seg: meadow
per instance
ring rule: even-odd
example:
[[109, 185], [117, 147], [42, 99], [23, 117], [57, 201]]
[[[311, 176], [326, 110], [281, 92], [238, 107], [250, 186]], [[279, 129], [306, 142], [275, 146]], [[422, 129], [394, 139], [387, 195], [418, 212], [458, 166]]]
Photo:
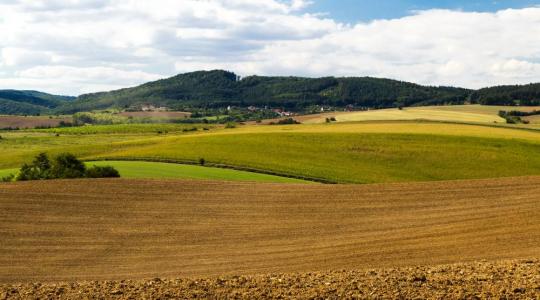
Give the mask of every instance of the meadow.
[[[540, 132], [535, 131], [471, 125], [422, 122], [375, 122], [371, 123], [346, 123], [311, 125], [267, 126], [247, 126], [231, 129], [216, 128], [208, 131], [156, 133], [151, 131], [140, 133], [111, 134], [107, 133], [67, 134], [69, 127], [59, 136], [47, 131], [6, 133], [0, 144], [3, 155], [0, 159], [0, 169], [16, 168], [43, 150], [49, 153], [71, 152], [85, 160], [127, 160], [132, 159], [154, 161], [188, 162], [195, 163], [202, 158], [211, 166], [221, 165], [247, 171], [270, 172], [279, 175], [310, 178], [339, 183], [374, 183], [486, 178], [534, 175], [540, 174]], [[116, 132], [118, 125], [98, 127], [98, 132]]]
[[[155, 179], [188, 179], [211, 180], [242, 181], [289, 183], [312, 183], [312, 182], [299, 179], [238, 170], [182, 164], [167, 163], [138, 161], [90, 161], [85, 163], [87, 167], [98, 166], [111, 166], [118, 170], [122, 178]], [[0, 170], [0, 178], [17, 174], [19, 170], [18, 168]]]
[[115, 168], [119, 171], [122, 178], [127, 178], [150, 179], [154, 178], [161, 179], [187, 179], [210, 180], [245, 181], [265, 182], [288, 183], [310, 183], [310, 182], [298, 179], [270, 175], [243, 171], [238, 170], [199, 166], [195, 165], [178, 164], [140, 161], [92, 161], [85, 164], [88, 166], [111, 166]]

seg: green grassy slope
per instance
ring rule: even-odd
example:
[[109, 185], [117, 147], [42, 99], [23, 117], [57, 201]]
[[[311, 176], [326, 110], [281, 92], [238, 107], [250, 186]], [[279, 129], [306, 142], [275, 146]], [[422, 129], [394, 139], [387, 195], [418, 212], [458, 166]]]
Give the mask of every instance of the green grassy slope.
[[38, 134], [34, 136], [15, 133], [6, 136], [0, 143], [0, 150], [4, 154], [0, 159], [0, 169], [20, 166], [22, 162], [30, 160], [37, 152], [46, 151], [50, 153], [71, 152], [86, 160], [109, 158], [166, 159], [182, 161], [196, 161], [203, 157], [208, 163], [223, 164], [290, 175], [311, 177], [346, 183], [363, 183], [485, 178], [540, 174], [540, 132], [522, 130], [466, 125], [402, 122], [393, 123], [278, 126], [249, 126], [230, 130], [184, 135], [170, 134], [165, 136], [151, 135], [62, 135], [58, 137]]
[[[90, 162], [86, 162], [86, 166], [112, 166], [118, 170], [122, 178], [151, 179], [187, 179], [210, 180], [243, 181], [268, 182], [281, 183], [312, 183], [312, 182], [291, 178], [256, 173], [236, 170], [200, 166], [153, 162], [135, 161], [94, 161]], [[0, 178], [17, 173], [17, 168], [0, 170]]]
[[95, 161], [85, 163], [89, 166], [97, 165], [98, 166], [114, 166], [120, 173], [122, 178], [166, 179], [196, 179], [219, 180], [247, 181], [286, 183], [308, 183], [302, 180], [243, 171], [199, 166], [193, 165], [186, 165], [154, 162], [132, 161]]

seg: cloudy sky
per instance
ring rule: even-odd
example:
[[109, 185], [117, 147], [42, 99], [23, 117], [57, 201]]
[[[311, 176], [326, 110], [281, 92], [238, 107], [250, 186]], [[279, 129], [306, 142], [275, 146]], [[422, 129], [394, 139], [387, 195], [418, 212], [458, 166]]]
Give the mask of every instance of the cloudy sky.
[[180, 73], [198, 70], [223, 69], [234, 71], [240, 75], [361, 76], [385, 77], [432, 85], [449, 85], [473, 88], [502, 84], [540, 82], [540, 1], [515, 0], [511, 1], [496, 1], [356, 0], [52, 0], [0, 0], [0, 88], [31, 89], [70, 95], [127, 87]]

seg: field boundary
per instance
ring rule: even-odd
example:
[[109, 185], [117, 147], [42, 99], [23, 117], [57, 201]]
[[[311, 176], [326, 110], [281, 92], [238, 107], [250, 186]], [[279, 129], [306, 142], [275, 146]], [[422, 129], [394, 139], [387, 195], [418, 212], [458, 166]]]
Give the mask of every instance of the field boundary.
[[84, 162], [101, 161], [130, 161], [147, 162], [166, 163], [182, 165], [190, 165], [234, 170], [254, 173], [302, 180], [325, 184], [339, 184], [339, 182], [321, 178], [298, 175], [284, 173], [268, 170], [259, 169], [255, 168], [231, 165], [220, 163], [205, 162], [203, 166], [200, 162], [195, 160], [169, 159], [145, 157], [113, 157], [107, 158], [100, 158], [83, 160]]

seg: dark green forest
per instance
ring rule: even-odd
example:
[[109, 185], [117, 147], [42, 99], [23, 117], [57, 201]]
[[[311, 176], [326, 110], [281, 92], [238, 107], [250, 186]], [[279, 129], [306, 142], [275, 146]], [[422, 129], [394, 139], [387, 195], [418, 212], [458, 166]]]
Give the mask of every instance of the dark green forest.
[[540, 83], [535, 83], [537, 84], [500, 86], [481, 89], [472, 93], [471, 96], [471, 101], [485, 105], [509, 105], [536, 106], [540, 105]]
[[0, 114], [7, 114], [20, 115], [24, 114], [33, 115], [44, 113], [48, 113], [52, 110], [61, 106], [71, 101], [75, 100], [76, 97], [60, 96], [34, 91], [6, 90], [0, 90]]
[[231, 72], [217, 70], [215, 71], [203, 71], [181, 74], [170, 78], [144, 84], [137, 87], [108, 92], [83, 95], [73, 102], [60, 108], [60, 112], [67, 113], [114, 107], [129, 108], [144, 104], [152, 104], [158, 106], [164, 106], [174, 109], [199, 108], [216, 108], [230, 106], [257, 106], [280, 107], [299, 111], [312, 105], [323, 105], [337, 107], [352, 105], [356, 107], [375, 108], [436, 104], [457, 104], [465, 102], [471, 91], [466, 89], [447, 87], [428, 87], [399, 81], [366, 77], [358, 78], [341, 78], [329, 77], [319, 78], [251, 76], [240, 79], [237, 75]]
[[113, 91], [81, 95], [77, 98], [51, 95], [32, 91], [20, 91], [8, 90], [0, 91], [0, 114], [30, 114], [49, 113], [64, 114], [113, 108], [138, 110], [144, 105], [164, 106], [176, 110], [189, 110], [223, 108], [229, 106], [246, 107], [250, 106], [280, 108], [300, 112], [314, 106], [345, 107], [351, 104], [356, 109], [473, 103], [488, 105], [540, 105], [540, 84], [491, 87], [474, 91], [462, 88], [425, 86], [401, 81], [368, 77], [326, 77], [320, 78], [252, 76], [241, 78], [234, 73], [220, 70], [191, 72], [129, 88]]

